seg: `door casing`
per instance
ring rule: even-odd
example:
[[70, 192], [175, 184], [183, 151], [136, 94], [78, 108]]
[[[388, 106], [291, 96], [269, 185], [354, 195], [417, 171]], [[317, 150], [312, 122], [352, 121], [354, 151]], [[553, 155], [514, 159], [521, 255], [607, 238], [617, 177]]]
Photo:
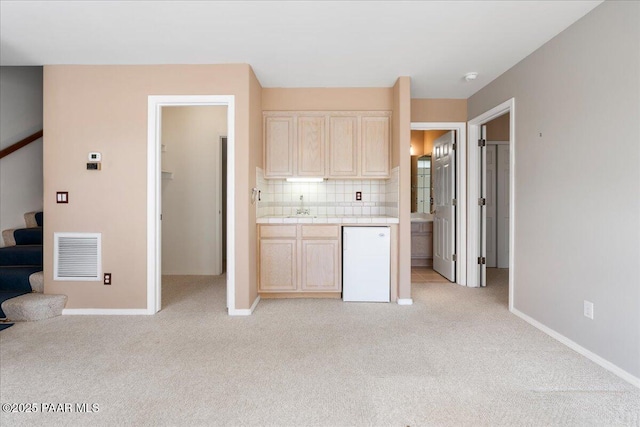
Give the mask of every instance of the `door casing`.
[[457, 257], [456, 266], [456, 283], [465, 286], [467, 283], [466, 261], [467, 243], [467, 204], [466, 187], [467, 171], [466, 166], [467, 148], [465, 142], [467, 139], [467, 122], [411, 122], [411, 130], [451, 130], [456, 131], [457, 138], [456, 163], [456, 197], [457, 201], [456, 218], [456, 253]]
[[161, 149], [161, 108], [168, 106], [227, 106], [227, 245], [226, 249], [227, 255], [226, 275], [227, 291], [227, 306], [229, 315], [244, 315], [246, 310], [236, 310], [235, 303], [235, 192], [234, 186], [235, 158], [235, 146], [234, 142], [235, 128], [235, 96], [231, 95], [159, 95], [148, 97], [148, 131], [147, 154], [147, 305], [146, 310], [147, 314], [154, 314], [161, 310]]
[[480, 162], [480, 150], [478, 146], [478, 139], [480, 138], [482, 125], [506, 113], [510, 113], [510, 127], [509, 132], [510, 148], [509, 165], [510, 169], [509, 190], [510, 203], [509, 210], [510, 221], [509, 228], [509, 309], [513, 310], [514, 291], [515, 221], [515, 207], [516, 203], [515, 190], [516, 169], [515, 164], [515, 156], [517, 147], [515, 135], [515, 99], [512, 98], [468, 121], [468, 155], [467, 174], [469, 178], [467, 192], [469, 208], [467, 214], [467, 286], [479, 288], [481, 272], [484, 267], [477, 262], [478, 257], [485, 256], [480, 247], [481, 232], [480, 227], [480, 213], [477, 202], [481, 195]]

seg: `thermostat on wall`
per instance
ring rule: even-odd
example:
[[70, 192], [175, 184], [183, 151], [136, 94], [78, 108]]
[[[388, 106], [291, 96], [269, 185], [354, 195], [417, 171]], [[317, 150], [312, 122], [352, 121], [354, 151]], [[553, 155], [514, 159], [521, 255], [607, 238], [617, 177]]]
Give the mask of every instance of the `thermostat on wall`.
[[101, 160], [101, 153], [97, 152], [90, 152], [88, 156], [88, 160], [94, 162], [100, 162]]

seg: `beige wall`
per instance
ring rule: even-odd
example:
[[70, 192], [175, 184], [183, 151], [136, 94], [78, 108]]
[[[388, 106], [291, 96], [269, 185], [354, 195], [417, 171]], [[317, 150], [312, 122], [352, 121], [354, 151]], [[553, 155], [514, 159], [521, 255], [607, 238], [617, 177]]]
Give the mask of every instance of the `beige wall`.
[[[606, 1], [469, 99], [469, 117], [473, 118], [510, 98], [515, 97], [515, 202], [514, 305], [516, 309], [640, 379], [640, 134], [640, 2]], [[595, 320], [583, 316], [583, 300], [594, 302]]]
[[421, 99], [417, 98], [411, 100], [411, 122], [467, 122], [467, 99]]
[[[236, 309], [249, 308], [255, 279], [255, 253], [250, 252], [250, 241], [255, 239], [254, 209], [250, 204], [250, 189], [256, 182], [251, 151], [260, 149], [254, 136], [256, 121], [250, 110], [250, 94], [255, 96], [255, 86], [249, 65], [73, 66], [44, 66], [44, 126], [47, 140], [44, 148], [45, 240], [44, 253], [45, 289], [46, 293], [63, 293], [69, 296], [67, 308], [132, 308], [141, 309], [146, 307], [147, 217], [146, 202], [147, 170], [147, 108], [149, 95], [235, 95], [235, 207]], [[113, 285], [105, 286], [98, 282], [75, 282], [53, 281], [53, 233], [57, 231], [102, 233], [103, 271], [113, 273]], [[102, 170], [98, 172], [88, 171], [84, 168], [89, 151], [100, 151], [103, 155]], [[54, 204], [55, 191], [69, 191], [69, 205]]]
[[221, 274], [220, 255], [216, 249], [221, 243], [222, 236], [216, 226], [220, 218], [218, 212], [222, 207], [218, 205], [221, 194], [220, 169], [221, 156], [220, 137], [227, 135], [227, 107], [217, 106], [192, 106], [188, 107], [162, 107], [162, 143], [166, 150], [162, 154], [162, 169], [173, 173], [173, 179], [162, 179], [162, 274], [199, 275], [212, 275]]
[[398, 299], [411, 299], [411, 274], [410, 270], [411, 254], [411, 224], [410, 220], [411, 206], [411, 158], [409, 150], [411, 142], [411, 110], [410, 77], [400, 77], [393, 88], [393, 132], [392, 167], [399, 166], [399, 206], [398, 247]]
[[388, 111], [392, 109], [392, 88], [264, 88], [262, 92], [262, 109], [274, 111], [280, 110], [284, 111], [295, 110], [316, 110], [321, 111], [325, 110], [366, 111], [375, 110]]
[[509, 129], [510, 114], [505, 114], [491, 121], [486, 124], [487, 128], [487, 132], [486, 139], [489, 141], [509, 141], [510, 138]]

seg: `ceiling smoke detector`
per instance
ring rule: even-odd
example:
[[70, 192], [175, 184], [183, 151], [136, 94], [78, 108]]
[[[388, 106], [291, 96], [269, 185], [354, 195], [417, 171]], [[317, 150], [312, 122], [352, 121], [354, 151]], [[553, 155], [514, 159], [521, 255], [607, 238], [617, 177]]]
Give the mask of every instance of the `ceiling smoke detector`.
[[465, 74], [464, 79], [468, 82], [474, 80], [478, 77], [478, 73], [476, 72], [470, 72]]

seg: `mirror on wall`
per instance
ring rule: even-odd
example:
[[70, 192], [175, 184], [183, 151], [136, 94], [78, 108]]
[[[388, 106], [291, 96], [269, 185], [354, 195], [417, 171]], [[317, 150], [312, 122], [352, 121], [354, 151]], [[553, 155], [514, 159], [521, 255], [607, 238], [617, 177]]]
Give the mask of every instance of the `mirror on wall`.
[[423, 213], [431, 213], [431, 156], [429, 155], [421, 156], [412, 156], [412, 160], [415, 157], [415, 174], [412, 172], [412, 212]]
[[411, 130], [411, 213], [423, 213], [427, 214], [432, 213], [432, 206], [431, 202], [432, 191], [431, 168], [431, 155], [433, 147], [433, 141], [449, 130]]

